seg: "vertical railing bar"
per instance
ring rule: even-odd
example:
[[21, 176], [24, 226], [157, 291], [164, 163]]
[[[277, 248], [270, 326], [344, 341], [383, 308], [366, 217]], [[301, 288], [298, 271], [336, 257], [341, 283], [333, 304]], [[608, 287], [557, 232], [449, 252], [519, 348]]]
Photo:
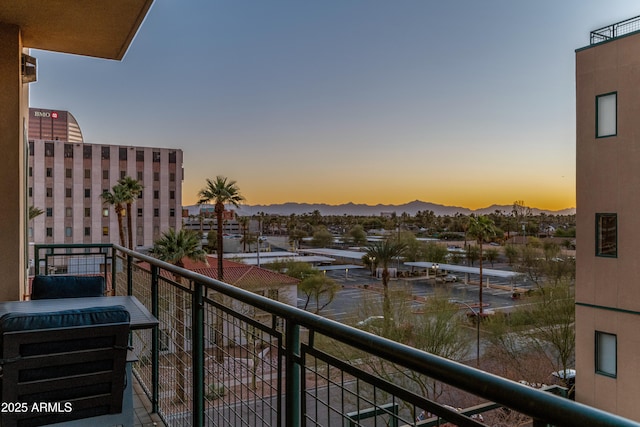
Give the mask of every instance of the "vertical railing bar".
[[199, 427], [204, 425], [204, 325], [204, 315], [203, 285], [192, 280], [193, 285], [192, 302], [192, 317], [191, 321], [192, 327], [192, 371], [193, 413], [193, 425]]
[[127, 255], [127, 295], [133, 295], [133, 258], [131, 255]]
[[278, 381], [276, 382], [277, 392], [276, 390], [277, 396], [276, 400], [277, 408], [277, 423], [278, 427], [282, 427], [283, 422], [282, 401], [282, 386], [283, 380], [282, 363], [284, 354], [283, 353], [283, 347], [282, 334], [277, 336], [278, 344], [278, 356], [277, 365]]
[[[117, 251], [112, 247], [113, 254], [111, 262], [111, 273], [112, 295], [116, 295], [116, 286], [115, 281], [116, 283], [117, 265], [115, 253]], [[107, 254], [105, 252], [105, 278], [106, 276], [106, 270], [107, 272], [106, 264], [107, 266], [106, 260], [106, 256]]]
[[301, 416], [301, 393], [302, 391], [300, 378], [301, 376], [300, 353], [300, 326], [291, 319], [286, 323], [286, 355], [285, 390], [287, 397], [285, 419], [285, 426], [290, 427], [299, 427]]
[[[157, 413], [159, 409], [159, 329], [160, 325], [156, 325], [152, 331], [152, 403], [152, 412]], [[152, 313], [155, 318], [159, 319], [159, 285], [158, 281], [159, 273], [159, 267], [151, 264], [151, 307]]]
[[39, 273], [40, 253], [40, 245], [35, 245], [34, 248], [34, 276], [41, 274]]

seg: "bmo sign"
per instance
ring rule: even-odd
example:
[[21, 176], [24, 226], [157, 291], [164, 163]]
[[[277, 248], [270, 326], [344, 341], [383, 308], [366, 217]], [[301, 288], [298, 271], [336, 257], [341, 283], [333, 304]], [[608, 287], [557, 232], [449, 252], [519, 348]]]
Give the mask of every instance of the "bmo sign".
[[48, 118], [57, 119], [58, 117], [58, 113], [54, 111], [51, 112], [47, 111], [34, 111], [34, 117], [41, 118]]

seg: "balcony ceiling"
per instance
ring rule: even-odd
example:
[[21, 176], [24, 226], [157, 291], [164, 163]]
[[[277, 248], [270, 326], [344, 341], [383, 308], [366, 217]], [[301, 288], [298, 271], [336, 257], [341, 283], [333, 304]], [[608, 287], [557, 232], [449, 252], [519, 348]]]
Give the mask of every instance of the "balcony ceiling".
[[21, 28], [23, 45], [30, 48], [75, 54], [110, 59], [122, 59], [154, 0], [1, 0], [0, 5], [0, 22], [17, 25]]

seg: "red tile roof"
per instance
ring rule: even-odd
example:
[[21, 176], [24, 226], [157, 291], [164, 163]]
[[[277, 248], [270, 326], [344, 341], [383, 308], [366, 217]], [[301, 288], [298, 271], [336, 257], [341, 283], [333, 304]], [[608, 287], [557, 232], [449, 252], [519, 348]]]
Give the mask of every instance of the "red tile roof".
[[[283, 285], [295, 285], [299, 283], [299, 280], [283, 274], [259, 267], [240, 263], [223, 259], [224, 278], [224, 282], [243, 288], [249, 288], [256, 284], [267, 287]], [[214, 279], [218, 279], [218, 271], [217, 258], [208, 256], [210, 262], [197, 262], [187, 259], [183, 259], [184, 268]], [[139, 265], [144, 268], [150, 268], [146, 262]]]

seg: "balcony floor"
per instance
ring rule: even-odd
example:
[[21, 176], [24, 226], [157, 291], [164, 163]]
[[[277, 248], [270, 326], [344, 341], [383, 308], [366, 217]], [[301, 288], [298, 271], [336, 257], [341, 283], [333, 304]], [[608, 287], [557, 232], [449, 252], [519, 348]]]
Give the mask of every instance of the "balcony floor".
[[134, 427], [165, 426], [164, 422], [160, 418], [157, 414], [151, 412], [151, 403], [147, 397], [136, 379], [134, 379], [133, 384]]

